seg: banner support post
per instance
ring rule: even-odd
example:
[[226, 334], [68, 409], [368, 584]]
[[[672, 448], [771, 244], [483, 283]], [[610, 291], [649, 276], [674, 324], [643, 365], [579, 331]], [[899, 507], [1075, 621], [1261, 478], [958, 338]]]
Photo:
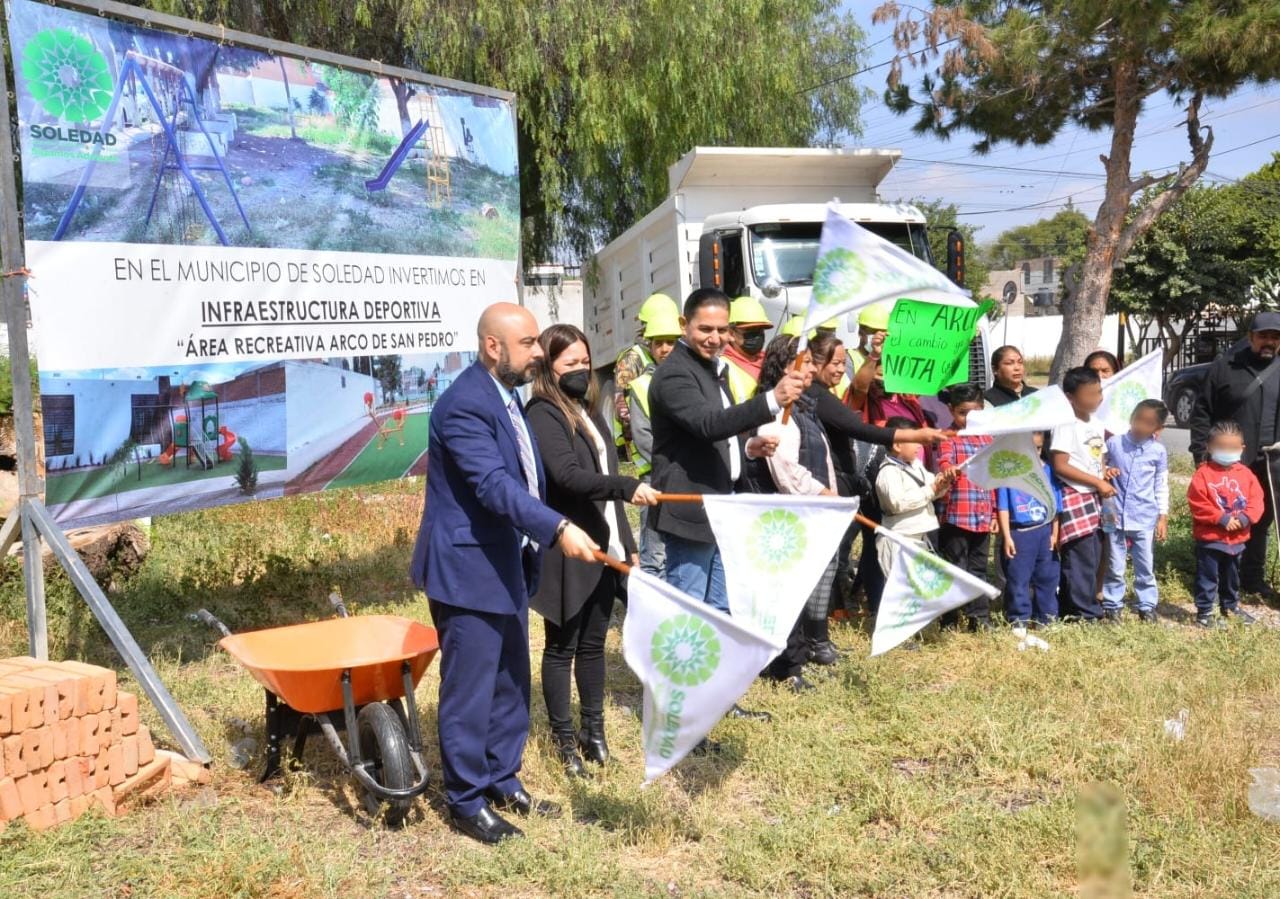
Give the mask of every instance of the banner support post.
[[[3, 99], [4, 118], [0, 125], [0, 261], [5, 271], [0, 276], [0, 288], [8, 331], [19, 488], [19, 501], [0, 532], [0, 551], [6, 550], [21, 531], [30, 655], [43, 661], [49, 657], [41, 534], [47, 539], [54, 554], [103, 629], [122, 656], [188, 758], [205, 764], [212, 760], [208, 750], [108, 600], [43, 505], [38, 469], [25, 295], [27, 273], [20, 228], [16, 173], [19, 160], [14, 148], [8, 67], [11, 54], [5, 51], [0, 59], [0, 95]], [[7, 12], [0, 10], [0, 35], [8, 50]]]

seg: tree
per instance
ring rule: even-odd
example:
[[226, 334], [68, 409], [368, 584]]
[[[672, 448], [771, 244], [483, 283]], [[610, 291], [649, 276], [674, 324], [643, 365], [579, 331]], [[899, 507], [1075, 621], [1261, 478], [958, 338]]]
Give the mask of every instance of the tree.
[[1089, 220], [1084, 214], [1071, 207], [1060, 211], [1050, 218], [1045, 218], [1033, 223], [1007, 229], [999, 234], [985, 253], [989, 262], [994, 269], [1012, 269], [1021, 261], [1049, 256], [1062, 260], [1064, 266], [1083, 261]]
[[389, 403], [394, 402], [396, 395], [401, 392], [401, 357], [397, 355], [374, 356], [373, 363], [374, 375], [382, 386], [385, 400]]
[[155, 8], [311, 46], [513, 91], [517, 99], [524, 258], [531, 260], [582, 257], [635, 222], [667, 193], [667, 167], [696, 145], [828, 145], [857, 132], [861, 92], [848, 74], [860, 68], [862, 34], [838, 0], [793, 0], [788, 3], [726, 0], [704, 9], [682, 0], [547, 0], [538, 4], [499, 0], [147, 0]]
[[960, 223], [957, 216], [958, 210], [955, 204], [921, 199], [909, 201], [924, 213], [927, 221], [930, 250], [936, 267], [945, 273], [947, 269], [947, 236], [953, 230], [958, 230], [963, 235], [965, 244], [965, 274], [963, 286], [972, 292], [974, 301], [982, 300], [986, 281], [990, 270], [981, 256], [976, 238], [977, 227]]
[[236, 481], [242, 493], [250, 497], [256, 492], [259, 470], [252, 450], [246, 439], [242, 435], [237, 441], [240, 449], [239, 460], [235, 476]]
[[[1213, 145], [1213, 130], [1199, 124], [1203, 100], [1226, 96], [1246, 81], [1267, 82], [1280, 77], [1280, 4], [1270, 0], [1152, 0], [1143, 4], [1110, 0], [1005, 0], [941, 0], [926, 12], [888, 0], [872, 14], [875, 22], [895, 21], [894, 40], [899, 53], [890, 69], [885, 101], [898, 113], [918, 112], [914, 130], [948, 137], [961, 130], [976, 133], [975, 151], [983, 154], [999, 143], [1044, 145], [1069, 125], [1110, 132], [1110, 150], [1100, 157], [1105, 174], [1105, 194], [1090, 226], [1079, 285], [1063, 299], [1064, 328], [1050, 375], [1054, 379], [1098, 344], [1114, 267], [1146, 231], [1197, 181], [1207, 165]], [[1139, 113], [1150, 98], [1167, 92], [1184, 107], [1189, 159], [1172, 170], [1133, 177], [1130, 163]], [[916, 92], [904, 79], [904, 64], [924, 70]], [[1145, 191], [1146, 202], [1130, 216], [1131, 200]]]

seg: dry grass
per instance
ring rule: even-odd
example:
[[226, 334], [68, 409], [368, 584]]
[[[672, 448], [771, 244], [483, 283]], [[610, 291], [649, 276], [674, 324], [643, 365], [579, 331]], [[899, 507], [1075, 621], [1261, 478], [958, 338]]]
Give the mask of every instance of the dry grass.
[[[1019, 654], [1007, 632], [933, 639], [922, 651], [869, 660], [867, 636], [851, 626], [836, 629], [844, 660], [801, 698], [758, 683], [743, 703], [774, 712], [773, 725], [726, 721], [715, 730], [727, 749], [720, 759], [689, 759], [650, 789], [640, 790], [639, 689], [622, 663], [616, 631], [610, 634], [608, 730], [617, 761], [587, 785], [568, 785], [553, 765], [538, 685], [525, 776], [531, 791], [567, 803], [571, 818], [528, 823], [529, 839], [492, 850], [454, 836], [444, 824], [438, 779], [405, 830], [381, 831], [356, 811], [353, 794], [316, 739], [303, 768], [272, 789], [256, 786], [252, 772], [230, 767], [231, 745], [249, 735], [260, 739], [262, 691], [184, 614], [205, 605], [239, 629], [327, 616], [325, 597], [335, 582], [359, 612], [390, 610], [426, 619], [425, 601], [408, 590], [403, 575], [420, 506], [418, 481], [366, 497], [348, 491], [156, 520], [153, 555], [114, 600], [217, 758], [212, 788], [173, 796], [118, 822], [91, 818], [44, 835], [14, 825], [0, 835], [0, 895], [6, 896], [649, 896], [890, 896], [961, 897], [1070, 895], [1077, 890], [1077, 798], [1094, 784], [1111, 784], [1122, 799], [1133, 888], [1140, 896], [1280, 896], [1280, 831], [1248, 812], [1248, 767], [1280, 763], [1274, 722], [1280, 705], [1280, 631], [1262, 627], [1204, 634], [1170, 621], [1163, 626], [1061, 627], [1049, 635], [1051, 653]], [[58, 651], [115, 664], [96, 628], [70, 600], [65, 581], [55, 576], [49, 591]], [[1187, 610], [1190, 545], [1179, 526], [1158, 559], [1169, 617]], [[22, 651], [20, 581], [10, 562], [0, 592], [0, 653]], [[435, 665], [418, 692], [425, 726], [434, 732]], [[1180, 743], [1165, 737], [1162, 721], [1189, 710], [1188, 734]], [[543, 633], [533, 624], [535, 664]]]

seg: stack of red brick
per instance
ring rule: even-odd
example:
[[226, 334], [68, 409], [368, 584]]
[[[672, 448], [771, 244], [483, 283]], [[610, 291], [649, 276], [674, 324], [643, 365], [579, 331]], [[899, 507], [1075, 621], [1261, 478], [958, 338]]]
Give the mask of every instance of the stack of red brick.
[[157, 753], [148, 730], [139, 724], [137, 696], [118, 690], [114, 671], [77, 662], [47, 662], [25, 656], [0, 661], [0, 831], [11, 821], [22, 817], [30, 827], [41, 830], [73, 820], [95, 805], [110, 817], [121, 813], [131, 803], [167, 790], [173, 779], [173, 753]]

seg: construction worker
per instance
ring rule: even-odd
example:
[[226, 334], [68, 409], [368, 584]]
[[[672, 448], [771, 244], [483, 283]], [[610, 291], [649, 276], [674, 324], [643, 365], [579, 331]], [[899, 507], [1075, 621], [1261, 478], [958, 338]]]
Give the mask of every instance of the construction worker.
[[839, 396], [843, 397], [851, 383], [864, 394], [875, 376], [875, 368], [880, 359], [882, 348], [888, 329], [894, 301], [883, 301], [863, 308], [858, 315], [859, 345], [848, 350], [848, 362], [845, 379]]
[[628, 384], [654, 362], [644, 336], [649, 322], [659, 315], [669, 314], [679, 320], [679, 307], [669, 296], [656, 292], [645, 299], [637, 313], [638, 328], [635, 343], [619, 354], [615, 362], [614, 375], [614, 437], [620, 460], [629, 461], [631, 457], [631, 435], [627, 394]]
[[727, 375], [730, 394], [736, 403], [744, 402], [751, 398], [754, 394], [764, 356], [766, 332], [773, 326], [761, 303], [752, 296], [742, 296], [732, 302], [730, 308], [730, 320], [732, 343], [720, 354], [727, 364]]
[[[648, 484], [652, 465], [653, 438], [649, 415], [649, 388], [655, 368], [669, 355], [683, 332], [678, 314], [667, 310], [659, 310], [647, 324], [644, 334], [652, 361], [641, 374], [632, 380], [628, 387], [628, 410], [638, 475], [644, 483]], [[640, 507], [639, 563], [642, 570], [659, 578], [665, 577], [665, 549], [662, 535], [648, 526], [648, 508]]]

